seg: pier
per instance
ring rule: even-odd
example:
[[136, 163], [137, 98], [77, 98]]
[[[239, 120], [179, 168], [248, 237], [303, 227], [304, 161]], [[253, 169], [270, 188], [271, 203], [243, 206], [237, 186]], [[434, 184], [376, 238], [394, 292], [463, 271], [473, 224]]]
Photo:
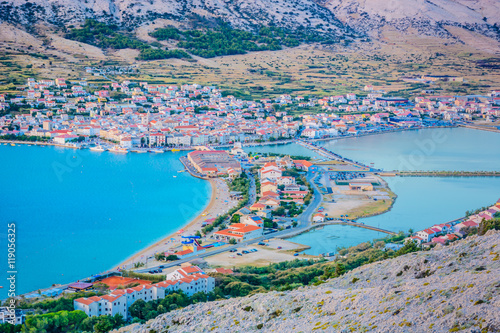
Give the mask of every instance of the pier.
[[500, 128], [486, 126], [472, 125], [458, 125], [461, 127], [472, 129], [487, 131], [491, 132], [500, 133]]
[[297, 143], [302, 146], [309, 149], [314, 151], [320, 155], [325, 157], [329, 159], [344, 162], [366, 170], [359, 170], [361, 171], [380, 171], [382, 170], [372, 168], [359, 162], [353, 161], [338, 154], [334, 153], [334, 152], [323, 147], [320, 147], [308, 142], [301, 140], [297, 141]]
[[324, 227], [326, 225], [345, 225], [357, 227], [371, 230], [388, 234], [389, 235], [395, 235], [398, 233], [380, 228], [360, 223], [340, 220], [331, 220], [333, 221], [328, 221], [317, 223], [312, 224], [304, 229], [297, 230], [297, 233], [290, 233], [281, 237], [276, 237], [279, 238], [285, 239], [293, 237], [320, 227]]

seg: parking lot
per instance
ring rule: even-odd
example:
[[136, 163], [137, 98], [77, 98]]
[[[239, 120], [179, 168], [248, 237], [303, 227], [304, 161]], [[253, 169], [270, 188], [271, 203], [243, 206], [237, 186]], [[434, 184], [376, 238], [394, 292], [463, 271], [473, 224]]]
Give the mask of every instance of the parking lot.
[[254, 245], [246, 247], [240, 247], [234, 252], [226, 252], [205, 258], [208, 264], [213, 267], [224, 267], [229, 268], [233, 267], [249, 265], [264, 266], [270, 263], [292, 260], [298, 258], [308, 258], [311, 256], [302, 255], [294, 256], [296, 250], [301, 250], [307, 247], [303, 245], [294, 243], [284, 240], [271, 240], [271, 241], [263, 243], [267, 245]]

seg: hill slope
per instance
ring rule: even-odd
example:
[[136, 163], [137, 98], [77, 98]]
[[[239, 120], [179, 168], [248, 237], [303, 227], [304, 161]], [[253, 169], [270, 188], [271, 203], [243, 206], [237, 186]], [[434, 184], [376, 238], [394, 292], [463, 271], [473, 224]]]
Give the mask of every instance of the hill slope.
[[278, 26], [294, 28], [301, 26], [334, 34], [347, 33], [354, 30], [362, 34], [377, 35], [383, 27], [390, 26], [402, 32], [406, 32], [412, 29], [427, 35], [446, 37], [454, 36], [446, 29], [446, 25], [461, 27], [500, 40], [500, 3], [495, 0], [404, 0], [400, 1], [370, 0], [237, 0], [113, 0], [30, 0], [7, 0], [0, 3], [0, 19], [10, 23], [21, 23], [27, 27], [39, 21], [60, 25], [82, 21], [86, 18], [98, 18], [108, 21], [114, 21], [128, 27], [136, 27], [162, 17], [177, 22], [192, 22], [205, 26], [217, 20], [231, 23], [235, 27], [244, 28], [272, 23]]
[[146, 324], [124, 327], [119, 332], [161, 332], [168, 328], [168, 332], [242, 332], [265, 331], [286, 332], [338, 331], [417, 332], [447, 332], [451, 331], [476, 332], [500, 332], [500, 320], [497, 315], [500, 309], [500, 247], [500, 232], [490, 231], [483, 237], [473, 236], [445, 247], [439, 247], [431, 251], [415, 253], [361, 267], [339, 278], [333, 279], [317, 287], [307, 287], [285, 293], [273, 292], [247, 297], [194, 305], [162, 315]]

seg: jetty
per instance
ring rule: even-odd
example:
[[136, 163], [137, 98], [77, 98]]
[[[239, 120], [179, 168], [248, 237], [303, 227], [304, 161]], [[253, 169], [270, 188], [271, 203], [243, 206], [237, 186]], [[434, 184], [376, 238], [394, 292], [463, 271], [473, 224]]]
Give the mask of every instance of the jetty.
[[373, 168], [364, 164], [344, 157], [328, 149], [311, 143], [300, 139], [297, 143], [302, 146], [311, 150], [328, 159], [342, 162], [350, 164], [363, 169], [362, 171], [370, 172], [377, 171], [381, 171], [383, 170]]
[[291, 233], [275, 238], [280, 238], [285, 239], [293, 237], [310, 231], [314, 229], [322, 228], [326, 225], [345, 225], [357, 227], [371, 230], [384, 233], [391, 235], [396, 235], [397, 233], [395, 232], [365, 224], [351, 221], [339, 220], [334, 220], [330, 221], [326, 221], [312, 224], [305, 228], [299, 230], [295, 233]]
[[491, 132], [500, 133], [500, 129], [499, 127], [495, 127], [475, 125], [466, 125], [462, 124], [458, 126], [471, 129], [473, 129], [487, 131]]

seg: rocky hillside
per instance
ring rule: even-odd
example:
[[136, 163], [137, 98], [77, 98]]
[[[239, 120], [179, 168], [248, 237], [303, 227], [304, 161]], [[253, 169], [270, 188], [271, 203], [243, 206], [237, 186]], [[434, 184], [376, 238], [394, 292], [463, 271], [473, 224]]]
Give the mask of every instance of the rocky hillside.
[[271, 292], [247, 297], [194, 305], [162, 315], [143, 325], [135, 325], [122, 328], [119, 332], [238, 332], [271, 331], [278, 332], [349, 331], [400, 332], [500, 332], [500, 246], [500, 232], [489, 231], [484, 237], [473, 236], [448, 246], [440, 246], [431, 251], [414, 253], [361, 267], [342, 276], [315, 287], [306, 287], [288, 292]]
[[37, 0], [8, 0], [0, 3], [1, 18], [8, 22], [33, 23], [39, 20], [59, 25], [82, 21], [86, 18], [99, 18], [107, 21], [112, 20], [128, 27], [134, 27], [161, 18], [187, 23], [192, 22], [204, 25], [209, 25], [219, 20], [231, 23], [234, 28], [248, 28], [254, 25], [266, 25], [272, 22], [280, 27], [296, 27], [301, 26], [321, 28], [325, 31], [337, 32], [342, 28], [342, 24], [336, 20], [332, 12], [312, 0], [259, 0], [255, 1], [237, 0], [145, 0], [55, 0], [51, 1]]
[[500, 40], [500, 2], [493, 0], [480, 1], [476, 0], [414, 0], [392, 1], [370, 0], [322, 0], [322, 5], [329, 9], [339, 20], [358, 31], [379, 33], [382, 28], [389, 26], [403, 32], [414, 29], [421, 34], [443, 37], [453, 37], [447, 26], [460, 27], [470, 31], [474, 31], [493, 38]]
[[120, 23], [124, 26], [135, 28], [161, 18], [197, 26], [207, 26], [219, 20], [231, 23], [234, 28], [245, 28], [272, 23], [282, 27], [296, 28], [300, 26], [333, 34], [351, 34], [353, 30], [362, 35], [366, 34], [376, 38], [383, 28], [390, 27], [405, 33], [411, 30], [431, 36], [448, 37], [454, 36], [446, 26], [458, 27], [500, 40], [500, 3], [496, 0], [405, 0], [399, 1], [367, 0], [186, 0], [8, 0], [0, 2], [0, 21], [19, 24], [27, 28], [40, 21], [56, 25], [67, 25], [82, 21], [86, 18], [93, 18]]

